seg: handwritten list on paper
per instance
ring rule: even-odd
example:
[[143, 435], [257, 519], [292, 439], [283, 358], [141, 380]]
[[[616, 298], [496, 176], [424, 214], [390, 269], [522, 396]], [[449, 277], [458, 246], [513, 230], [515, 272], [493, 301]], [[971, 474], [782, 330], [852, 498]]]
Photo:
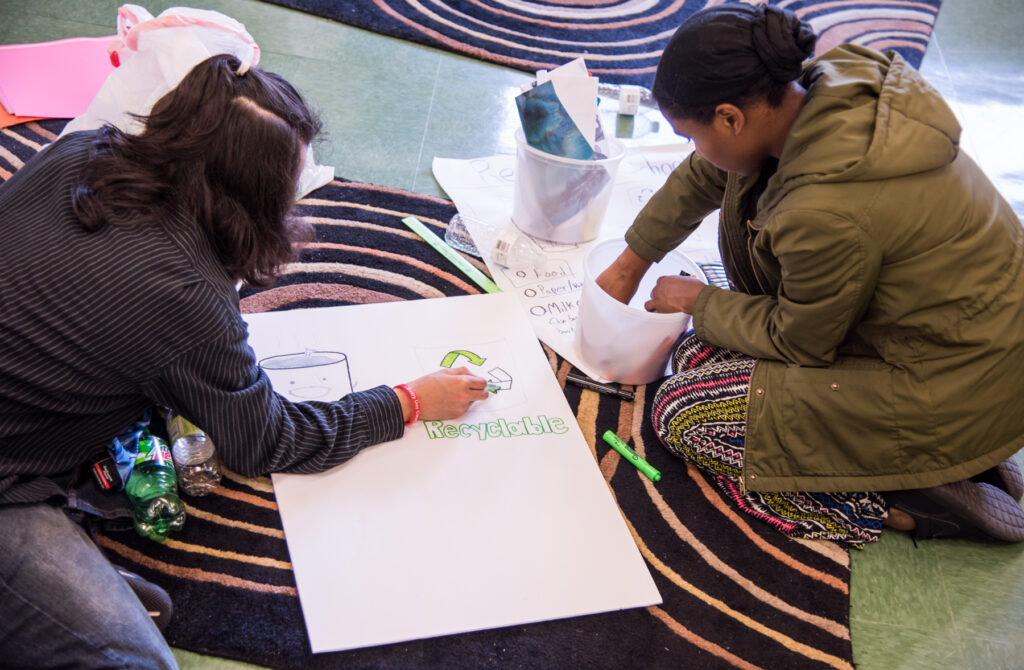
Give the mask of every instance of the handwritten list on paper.
[[582, 275], [577, 273], [569, 262], [564, 260], [553, 260], [540, 265], [523, 268], [499, 268], [500, 272], [511, 286], [513, 293], [517, 293], [532, 319], [545, 322], [547, 327], [558, 337], [573, 337], [580, 293], [583, 285]]
[[[516, 295], [527, 313], [538, 338], [591, 377], [601, 377], [582, 361], [575, 343], [575, 327], [584, 280], [583, 259], [590, 246], [605, 239], [621, 239], [638, 213], [673, 170], [692, 151], [692, 144], [629, 147], [617, 174], [611, 199], [597, 239], [588, 243], [565, 245], [543, 242], [539, 244], [544, 260], [528, 267], [503, 267], [489, 258], [489, 250], [481, 250], [499, 288]], [[513, 155], [498, 155], [467, 160], [435, 158], [432, 165], [435, 177], [454, 202], [474, 239], [485, 239], [484, 228], [502, 228], [510, 222], [516, 162]], [[719, 259], [717, 244], [717, 212], [707, 219], [679, 249], [696, 262], [715, 261]]]

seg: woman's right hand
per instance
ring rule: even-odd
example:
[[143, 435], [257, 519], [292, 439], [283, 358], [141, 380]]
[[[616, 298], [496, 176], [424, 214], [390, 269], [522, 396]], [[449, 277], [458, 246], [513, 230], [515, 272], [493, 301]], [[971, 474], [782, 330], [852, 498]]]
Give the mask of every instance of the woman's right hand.
[[[473, 374], [465, 367], [452, 369], [444, 368], [409, 382], [408, 385], [416, 395], [420, 405], [419, 420], [438, 420], [453, 419], [465, 413], [474, 402], [489, 398], [491, 394], [487, 389], [487, 379]], [[401, 389], [396, 389], [403, 411], [404, 418], [407, 422], [414, 416], [414, 410], [411, 398]]]
[[653, 263], [634, 252], [631, 248], [627, 247], [612, 264], [597, 277], [596, 284], [609, 295], [624, 304], [628, 304], [636, 291], [642, 279]]

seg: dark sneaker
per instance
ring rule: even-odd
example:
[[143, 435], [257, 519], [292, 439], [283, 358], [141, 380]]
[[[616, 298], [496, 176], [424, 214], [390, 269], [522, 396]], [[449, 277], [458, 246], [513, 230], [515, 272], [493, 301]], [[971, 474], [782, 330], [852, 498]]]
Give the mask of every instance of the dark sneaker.
[[964, 480], [940, 486], [914, 490], [889, 492], [883, 494], [888, 505], [909, 515], [914, 519], [916, 526], [911, 533], [914, 540], [950, 537], [970, 537], [1001, 540], [1009, 542], [1024, 541], [1024, 510], [1013, 496], [1001, 487], [982, 481]]
[[983, 534], [966, 519], [955, 514], [933, 501], [920, 490], [885, 492], [883, 495], [888, 505], [907, 514], [913, 518], [916, 525], [910, 532], [914, 540], [956, 537], [983, 537]]
[[171, 599], [165, 590], [140, 576], [116, 565], [115, 568], [122, 576], [136, 594], [140, 601], [152, 618], [158, 629], [162, 632], [170, 620], [173, 613], [173, 607]]

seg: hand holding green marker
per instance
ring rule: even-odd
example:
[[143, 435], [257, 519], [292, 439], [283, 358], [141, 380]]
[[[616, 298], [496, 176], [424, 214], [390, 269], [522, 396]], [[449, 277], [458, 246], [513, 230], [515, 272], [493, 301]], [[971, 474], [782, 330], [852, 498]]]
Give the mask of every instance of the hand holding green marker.
[[650, 479], [654, 482], [660, 481], [661, 477], [660, 472], [649, 464], [624, 442], [611, 430], [607, 430], [603, 435], [603, 439], [624, 457], [633, 464]]

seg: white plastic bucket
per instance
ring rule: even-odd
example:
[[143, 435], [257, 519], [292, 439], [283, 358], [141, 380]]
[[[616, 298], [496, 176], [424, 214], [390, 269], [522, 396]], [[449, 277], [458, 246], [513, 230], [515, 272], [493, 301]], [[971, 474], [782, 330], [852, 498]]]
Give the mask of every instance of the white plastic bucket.
[[597, 149], [608, 158], [593, 160], [572, 159], [551, 154], [529, 146], [521, 129], [516, 131], [517, 156], [516, 171], [513, 186], [513, 203], [512, 220], [518, 228], [528, 234], [542, 239], [565, 244], [588, 242], [597, 238], [612, 192], [617, 171], [625, 152], [624, 144], [613, 138], [607, 138], [597, 143]]
[[678, 338], [690, 326], [691, 316], [685, 313], [652, 313], [645, 310], [644, 305], [659, 277], [679, 274], [684, 271], [707, 283], [706, 276], [696, 263], [680, 252], [672, 251], [648, 270], [629, 305], [616, 301], [596, 284], [596, 279], [620, 254], [627, 246], [623, 239], [598, 242], [586, 253], [583, 265], [584, 277], [575, 331], [575, 342], [583, 362], [608, 380], [628, 384], [646, 384], [665, 376], [668, 371], [668, 363]]

